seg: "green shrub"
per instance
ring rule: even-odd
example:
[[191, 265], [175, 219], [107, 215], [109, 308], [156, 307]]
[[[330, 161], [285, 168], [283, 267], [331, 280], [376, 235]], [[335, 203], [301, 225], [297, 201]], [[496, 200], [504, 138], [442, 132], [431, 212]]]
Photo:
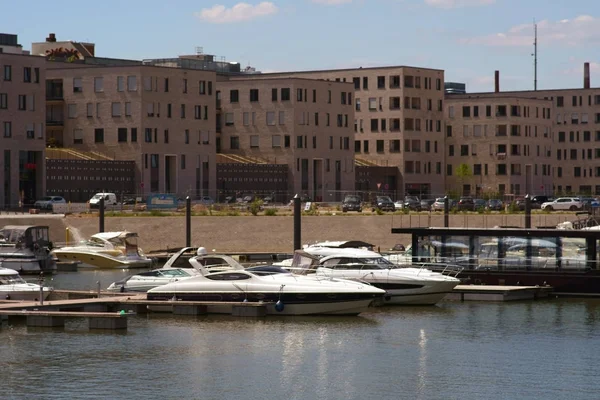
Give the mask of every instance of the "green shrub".
[[250, 205], [248, 208], [248, 210], [253, 216], [257, 216], [258, 214], [262, 209], [263, 202], [259, 199], [255, 199]]
[[275, 216], [277, 213], [277, 209], [275, 208], [269, 208], [265, 210], [265, 215], [268, 216]]
[[376, 207], [375, 211], [377, 215], [383, 215], [384, 213], [381, 209], [377, 208]]
[[226, 213], [227, 216], [240, 216], [240, 212], [238, 210], [234, 209], [229, 209]]

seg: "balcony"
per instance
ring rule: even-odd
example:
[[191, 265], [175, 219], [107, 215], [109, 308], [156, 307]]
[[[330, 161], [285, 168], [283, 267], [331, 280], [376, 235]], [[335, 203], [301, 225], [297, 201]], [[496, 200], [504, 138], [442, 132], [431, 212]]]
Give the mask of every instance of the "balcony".
[[64, 120], [60, 119], [58, 119], [46, 118], [46, 126], [49, 127], [63, 127], [64, 125]]
[[63, 89], [63, 85], [62, 80], [48, 80], [46, 83], [46, 101], [58, 101], [60, 102], [64, 100]]

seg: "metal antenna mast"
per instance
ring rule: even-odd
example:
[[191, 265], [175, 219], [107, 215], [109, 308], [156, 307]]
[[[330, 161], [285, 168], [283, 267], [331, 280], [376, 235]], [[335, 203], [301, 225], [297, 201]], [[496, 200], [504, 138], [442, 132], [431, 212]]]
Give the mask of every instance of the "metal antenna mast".
[[534, 53], [532, 54], [534, 57], [534, 91], [537, 91], [537, 25], [535, 22], [535, 18], [534, 21]]

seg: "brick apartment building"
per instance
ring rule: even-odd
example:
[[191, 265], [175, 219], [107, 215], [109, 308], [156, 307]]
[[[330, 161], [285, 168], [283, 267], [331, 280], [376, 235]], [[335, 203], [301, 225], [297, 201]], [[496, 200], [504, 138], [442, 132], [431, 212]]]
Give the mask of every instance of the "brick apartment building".
[[317, 201], [339, 201], [344, 192], [353, 191], [355, 175], [353, 141], [354, 133], [352, 125], [354, 119], [353, 88], [349, 83], [323, 81], [308, 79], [266, 76], [249, 77], [220, 76], [217, 84], [220, 101], [220, 149], [223, 153], [238, 154], [269, 164], [287, 164], [289, 173], [289, 192], [305, 194]]
[[[446, 116], [446, 136], [445, 140], [446, 162], [446, 190], [455, 193], [480, 197], [484, 192], [491, 193], [523, 195], [527, 193], [552, 194], [553, 182], [553, 139], [550, 100], [512, 97], [503, 97], [462, 95], [452, 97], [445, 102]], [[461, 175], [461, 165], [469, 166]]]
[[[499, 87], [499, 77], [496, 75], [496, 91], [488, 93], [475, 93], [447, 96], [447, 113], [452, 105], [456, 106], [455, 113], [462, 113], [462, 105], [478, 105], [480, 110], [492, 101], [509, 105], [521, 104], [529, 107], [529, 122], [521, 110], [520, 116], [494, 117], [490, 120], [490, 124], [498, 125], [529, 125], [530, 136], [524, 136], [524, 127], [519, 128], [522, 135], [515, 138], [509, 135], [511, 142], [507, 144], [507, 160], [521, 160], [520, 175], [512, 176], [509, 165], [505, 177], [494, 176], [491, 180], [491, 186], [504, 184], [505, 189], [515, 194], [519, 188], [521, 194], [530, 193], [562, 194], [568, 193], [600, 195], [600, 88], [591, 88], [589, 66], [586, 62], [584, 66], [583, 88], [547, 90], [500, 92]], [[455, 122], [450, 118], [446, 122], [460, 129], [469, 119], [469, 125], [474, 123], [475, 118], [455, 117]], [[526, 155], [510, 155], [513, 144], [521, 146], [521, 154], [524, 152], [523, 145], [530, 145]], [[523, 164], [533, 166], [533, 174], [530, 178], [523, 168]], [[545, 135], [547, 123], [551, 125], [550, 142]], [[454, 177], [447, 180], [447, 188], [453, 187]], [[484, 145], [484, 138], [478, 139], [472, 143]], [[536, 117], [538, 108], [541, 116], [545, 116], [542, 121]], [[536, 125], [538, 129], [538, 136], [534, 137]], [[508, 185], [521, 185], [511, 189]], [[513, 143], [513, 139], [518, 139], [520, 143]], [[534, 182], [529, 187], [527, 182]], [[452, 143], [449, 139], [447, 147]]]
[[404, 188], [389, 188], [402, 193], [424, 196], [444, 193], [444, 120], [443, 111], [444, 89], [444, 70], [400, 66], [384, 67], [313, 71], [288, 72], [262, 75], [273, 77], [289, 76], [352, 83], [354, 90], [353, 106], [355, 110], [354, 125], [355, 134], [354, 149], [356, 159], [373, 165], [398, 167]]
[[[215, 146], [215, 72], [141, 65], [121, 66], [117, 65], [97, 66], [73, 63], [48, 63], [46, 116], [47, 120], [47, 137], [50, 143], [87, 152], [95, 152], [117, 160], [131, 160], [136, 162], [136, 184], [140, 194], [155, 193], [175, 193], [181, 195], [214, 195], [216, 187]], [[108, 181], [114, 177], [107, 176]]]
[[0, 201], [0, 208], [17, 207], [21, 201], [27, 202], [45, 194], [45, 159], [44, 155], [45, 143], [44, 136], [45, 110], [44, 103], [46, 64], [45, 58], [21, 54], [16, 35], [0, 34]]

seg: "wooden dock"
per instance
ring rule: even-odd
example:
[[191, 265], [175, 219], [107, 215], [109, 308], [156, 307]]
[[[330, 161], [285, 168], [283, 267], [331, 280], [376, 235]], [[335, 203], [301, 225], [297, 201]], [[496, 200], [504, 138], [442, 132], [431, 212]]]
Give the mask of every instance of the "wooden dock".
[[447, 295], [444, 300], [467, 301], [507, 301], [530, 300], [534, 300], [548, 297], [553, 290], [551, 286], [509, 286], [487, 285], [459, 285], [454, 288], [453, 292]]

